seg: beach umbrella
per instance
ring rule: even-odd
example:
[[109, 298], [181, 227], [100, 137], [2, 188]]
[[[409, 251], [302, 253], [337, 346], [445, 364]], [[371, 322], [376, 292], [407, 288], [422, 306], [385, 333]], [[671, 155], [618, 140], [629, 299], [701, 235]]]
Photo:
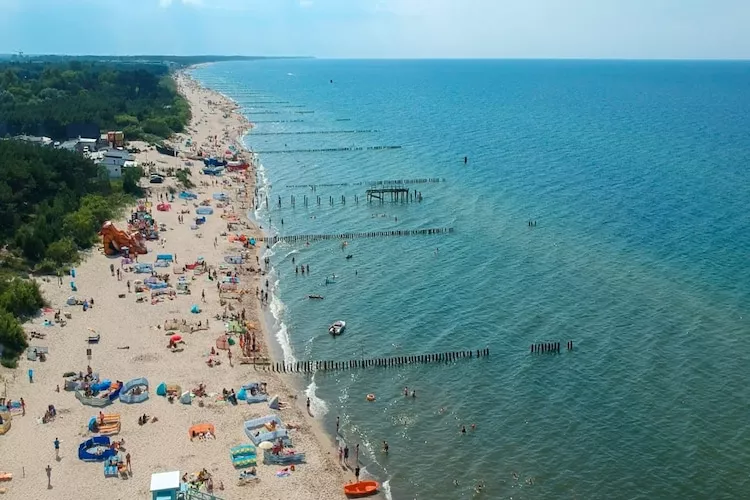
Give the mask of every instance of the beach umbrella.
[[264, 450], [272, 449], [274, 446], [271, 442], [267, 441], [262, 441], [257, 447]]
[[171, 340], [175, 342], [182, 340], [182, 339], [181, 335], [177, 334], [175, 334], [171, 336], [170, 339]]

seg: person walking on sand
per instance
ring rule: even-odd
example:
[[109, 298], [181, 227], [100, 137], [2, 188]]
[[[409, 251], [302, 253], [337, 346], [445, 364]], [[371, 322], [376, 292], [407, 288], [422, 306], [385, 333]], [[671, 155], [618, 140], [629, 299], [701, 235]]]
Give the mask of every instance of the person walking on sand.
[[59, 453], [60, 443], [59, 439], [56, 437], [53, 443], [55, 451], [56, 458], [59, 462], [60, 458]]
[[202, 290], [202, 295], [201, 293], [202, 301], [202, 302], [206, 303], [205, 296], [205, 290]]
[[132, 473], [131, 460], [131, 456], [129, 452], [127, 453], [126, 454], [126, 464], [128, 471]]
[[48, 464], [45, 470], [47, 475], [48, 480], [48, 484], [47, 488], [50, 489], [52, 488], [51, 481], [51, 475], [52, 469], [50, 465]]
[[26, 407], [25, 402], [23, 398], [20, 398], [20, 402], [22, 409], [22, 416], [25, 416], [26, 412]]

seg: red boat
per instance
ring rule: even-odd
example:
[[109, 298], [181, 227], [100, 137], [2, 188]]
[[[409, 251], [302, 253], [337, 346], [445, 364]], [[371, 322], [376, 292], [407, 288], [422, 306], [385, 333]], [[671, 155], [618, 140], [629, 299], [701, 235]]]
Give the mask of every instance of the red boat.
[[379, 482], [368, 480], [366, 481], [361, 481], [354, 483], [344, 485], [344, 493], [349, 498], [360, 498], [376, 494], [379, 488]]

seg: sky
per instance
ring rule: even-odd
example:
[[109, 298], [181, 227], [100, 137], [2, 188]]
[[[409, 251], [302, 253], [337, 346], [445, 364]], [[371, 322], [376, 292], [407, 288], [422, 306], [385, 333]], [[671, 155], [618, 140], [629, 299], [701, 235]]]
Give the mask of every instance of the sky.
[[750, 0], [0, 0], [0, 53], [122, 55], [212, 55], [311, 56], [327, 58], [599, 58], [652, 59], [750, 59]]

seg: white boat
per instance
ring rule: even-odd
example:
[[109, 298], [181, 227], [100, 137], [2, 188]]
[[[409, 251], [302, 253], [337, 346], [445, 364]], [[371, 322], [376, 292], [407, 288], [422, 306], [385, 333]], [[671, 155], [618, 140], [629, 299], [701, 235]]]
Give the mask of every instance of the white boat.
[[345, 328], [346, 326], [346, 322], [344, 321], [335, 321], [329, 328], [329, 333], [332, 335], [336, 336], [341, 334]]

